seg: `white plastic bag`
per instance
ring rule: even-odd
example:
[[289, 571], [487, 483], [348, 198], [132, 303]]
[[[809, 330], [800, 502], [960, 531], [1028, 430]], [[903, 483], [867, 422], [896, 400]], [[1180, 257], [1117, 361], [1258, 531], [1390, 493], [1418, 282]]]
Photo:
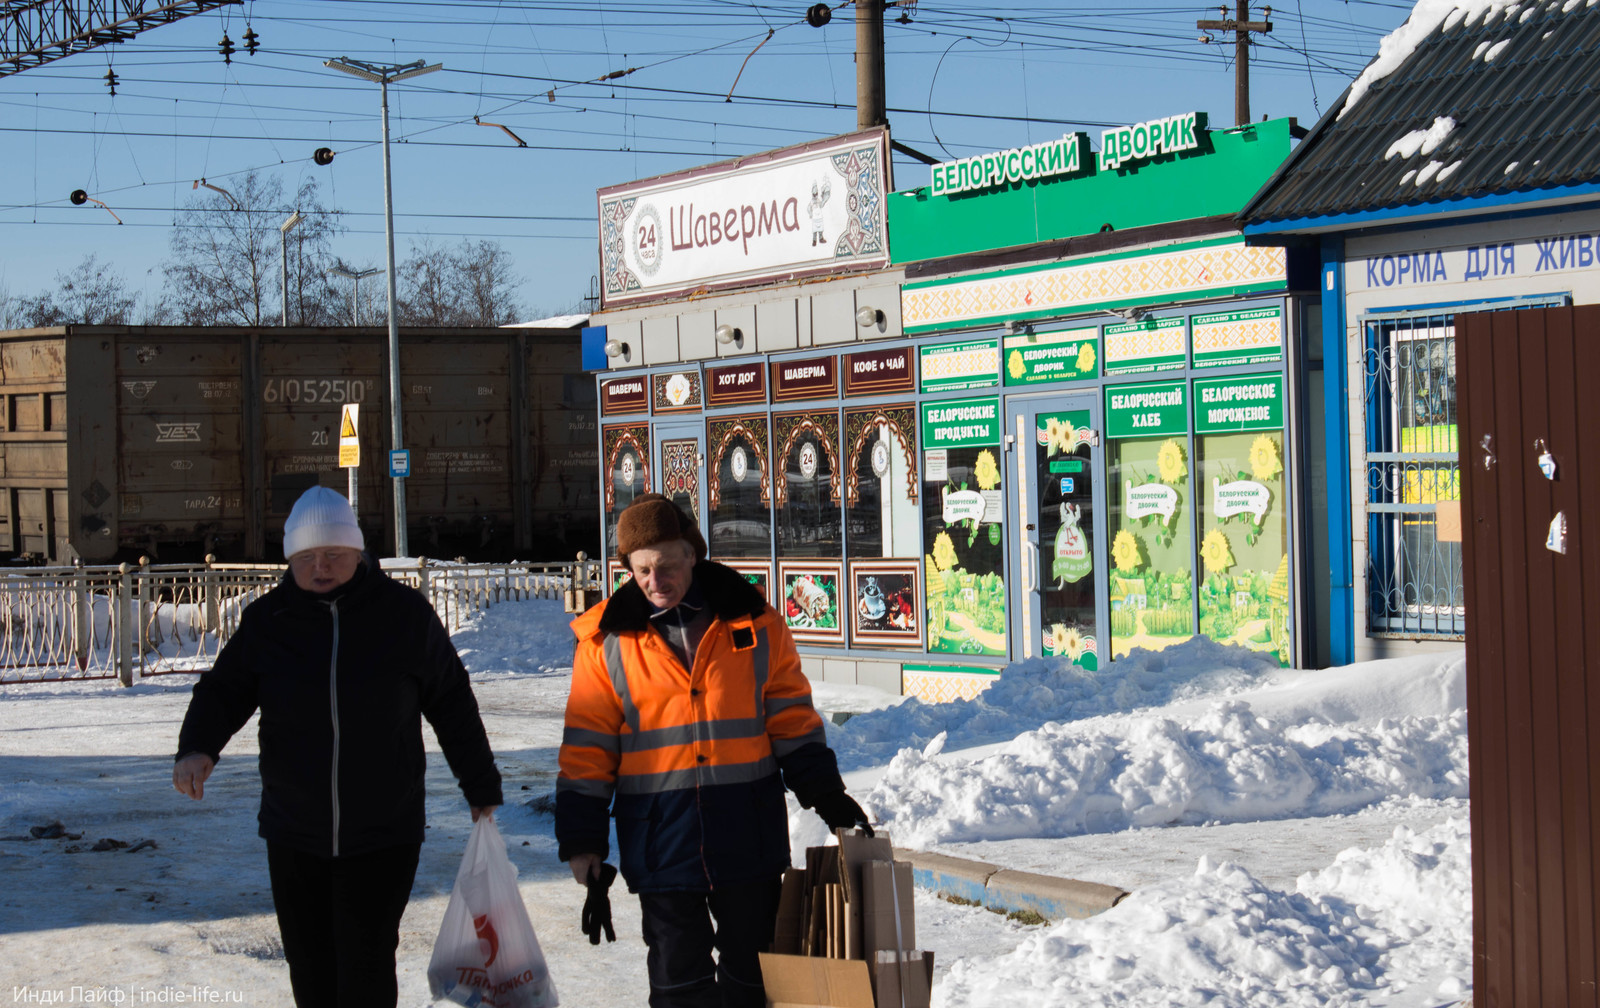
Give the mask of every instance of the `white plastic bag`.
[[559, 1004], [547, 965], [516, 884], [516, 870], [507, 856], [505, 844], [491, 816], [481, 816], [473, 827], [428, 968], [429, 989], [435, 999], [445, 998], [471, 1008], [481, 1005], [493, 1008], [551, 1008]]

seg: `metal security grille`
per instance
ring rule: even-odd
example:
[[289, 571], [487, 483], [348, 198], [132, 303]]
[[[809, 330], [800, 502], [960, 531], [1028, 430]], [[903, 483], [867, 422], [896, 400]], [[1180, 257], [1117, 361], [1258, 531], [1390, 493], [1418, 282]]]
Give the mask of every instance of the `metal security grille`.
[[1451, 315], [1435, 314], [1368, 321], [1365, 357], [1366, 481], [1368, 631], [1376, 635], [1457, 638], [1465, 633], [1465, 610], [1460, 543], [1437, 541], [1436, 511], [1439, 501], [1460, 501], [1459, 483], [1454, 331]]
[[[1365, 319], [1364, 387], [1366, 431], [1367, 631], [1374, 636], [1464, 640], [1466, 612], [1461, 543], [1437, 541], [1438, 503], [1461, 501], [1460, 484], [1454, 312], [1415, 311]], [[1564, 295], [1509, 300], [1472, 308], [1523, 309], [1565, 304]]]

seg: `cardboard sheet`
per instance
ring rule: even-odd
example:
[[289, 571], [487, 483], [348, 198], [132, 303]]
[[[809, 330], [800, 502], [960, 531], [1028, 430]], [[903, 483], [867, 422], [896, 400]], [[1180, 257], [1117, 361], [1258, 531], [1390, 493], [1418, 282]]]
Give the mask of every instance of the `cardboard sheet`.
[[759, 957], [768, 1000], [772, 1008], [875, 1008], [867, 963], [861, 960], [834, 959], [811, 956], [790, 956], [763, 952]]

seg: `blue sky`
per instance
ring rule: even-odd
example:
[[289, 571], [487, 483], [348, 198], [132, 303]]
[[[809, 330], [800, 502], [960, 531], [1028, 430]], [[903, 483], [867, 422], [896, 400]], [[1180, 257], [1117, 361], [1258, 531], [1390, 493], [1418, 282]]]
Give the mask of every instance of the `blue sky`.
[[[91, 253], [113, 266], [142, 300], [159, 297], [175, 219], [199, 194], [197, 179], [222, 188], [250, 169], [280, 176], [288, 193], [310, 176], [345, 230], [333, 251], [358, 267], [381, 266], [384, 260], [378, 87], [323, 67], [338, 55], [381, 64], [442, 63], [445, 69], [389, 88], [398, 258], [415, 243], [494, 239], [512, 255], [529, 316], [568, 310], [589, 293], [596, 268], [595, 188], [855, 130], [854, 8], [840, 5], [822, 29], [804, 23], [807, 4], [710, 0], [248, 0], [146, 32], [133, 39], [0, 78], [0, 291], [36, 294]], [[1098, 142], [1099, 129], [1198, 109], [1225, 126], [1234, 115], [1233, 45], [1200, 43], [1195, 20], [1221, 16], [1217, 5], [921, 0], [885, 15], [887, 100], [892, 138], [942, 160], [1032, 143], [1082, 129]], [[1252, 55], [1252, 118], [1296, 116], [1308, 127], [1329, 107], [1412, 6], [1397, 0], [1289, 0], [1270, 14], [1274, 28]], [[928, 168], [897, 156], [894, 188], [926, 184]], [[92, 202], [74, 207], [67, 197], [78, 187], [108, 205], [123, 224]], [[312, 164], [312, 151], [324, 145], [338, 152], [331, 166]], [[247, 26], [259, 35], [261, 50], [252, 57], [242, 47]], [[217, 51], [225, 32], [239, 48], [228, 65]], [[104, 79], [109, 69], [119, 80], [113, 97]]]

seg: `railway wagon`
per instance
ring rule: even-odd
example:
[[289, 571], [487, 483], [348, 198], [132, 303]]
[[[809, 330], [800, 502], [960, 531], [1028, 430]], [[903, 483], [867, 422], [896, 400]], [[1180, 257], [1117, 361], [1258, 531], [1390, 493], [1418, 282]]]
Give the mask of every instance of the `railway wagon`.
[[[281, 560], [281, 527], [295, 498], [314, 482], [346, 490], [349, 471], [338, 467], [341, 417], [347, 402], [357, 406], [357, 513], [373, 550], [392, 553], [393, 485], [388, 473], [390, 438], [388, 343], [385, 328], [125, 326], [70, 326], [0, 332], [0, 556], [26, 561], [106, 563], [146, 556], [166, 562], [196, 560], [212, 553], [224, 560]], [[580, 328], [402, 328], [400, 336], [401, 408], [412, 473], [406, 481], [407, 546], [412, 554], [481, 560], [568, 559], [580, 549], [595, 554], [599, 546], [594, 384], [581, 368]]]

